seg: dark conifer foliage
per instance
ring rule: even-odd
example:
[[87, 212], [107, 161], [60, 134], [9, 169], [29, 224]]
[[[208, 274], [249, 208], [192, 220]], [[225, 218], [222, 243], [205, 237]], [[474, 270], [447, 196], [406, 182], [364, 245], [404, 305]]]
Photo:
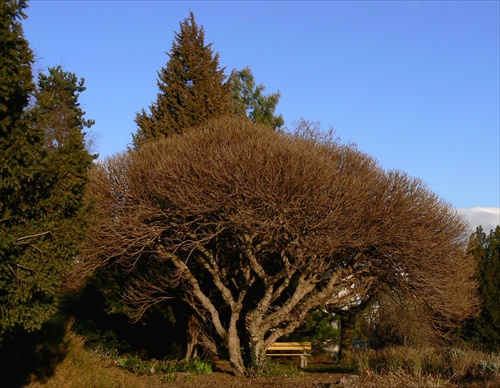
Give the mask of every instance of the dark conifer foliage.
[[32, 75], [31, 66], [33, 62], [33, 54], [29, 47], [28, 43], [24, 37], [21, 22], [26, 17], [24, 10], [26, 7], [26, 1], [21, 0], [17, 1], [4, 1], [0, 2], [0, 39], [1, 44], [0, 69], [0, 127], [3, 136], [11, 128], [20, 117], [28, 102], [29, 95], [34, 88], [32, 80]]
[[[1, 1], [0, 6], [0, 335], [8, 329], [17, 324], [21, 324], [28, 328], [36, 326], [38, 322], [46, 317], [46, 310], [42, 306], [41, 299], [45, 299], [43, 287], [36, 284], [37, 270], [31, 264], [32, 258], [38, 255], [30, 235], [35, 235], [41, 232], [34, 224], [44, 210], [32, 205], [46, 195], [37, 166], [42, 158], [42, 134], [38, 128], [30, 126], [25, 117], [25, 110], [35, 86], [32, 80], [32, 72], [33, 54], [24, 36], [21, 22], [25, 17], [26, 1]], [[37, 302], [31, 298], [35, 292], [39, 297]]]
[[[33, 55], [23, 34], [21, 22], [25, 17], [26, 1], [1, 1], [0, 6], [0, 230], [0, 340], [9, 332], [23, 330], [31, 331], [39, 328], [52, 317], [57, 310], [61, 294], [62, 274], [73, 262], [85, 229], [85, 211], [82, 198], [92, 158], [85, 149], [82, 129], [92, 124], [83, 118], [84, 113], [78, 106], [78, 94], [84, 90], [83, 83], [77, 81], [75, 76], [58, 68], [50, 70], [48, 75], [41, 75], [36, 91], [32, 76]], [[33, 106], [29, 108], [30, 97], [35, 97]]]
[[[26, 6], [25, 1], [1, 1], [0, 6], [0, 181], [0, 228], [6, 227], [13, 214], [27, 210], [22, 197], [27, 194], [27, 189], [36, 179], [35, 171], [31, 167], [39, 161], [41, 150], [38, 146], [41, 134], [36, 128], [29, 128], [23, 115], [35, 86], [32, 80], [32, 73], [33, 53], [24, 37], [21, 22], [25, 17], [24, 10]], [[2, 243], [9, 237], [2, 235], [1, 239]]]
[[133, 144], [136, 149], [145, 141], [162, 135], [166, 136], [176, 133], [180, 133], [185, 129], [201, 123], [207, 119], [232, 113], [233, 109], [228, 85], [224, 83], [225, 78], [224, 69], [219, 67], [219, 55], [212, 52], [211, 44], [205, 44], [205, 38], [204, 29], [196, 24], [194, 15], [191, 11], [190, 17], [180, 23], [180, 31], [175, 36], [166, 66], [160, 70], [158, 82], [159, 92], [156, 101], [150, 107], [150, 114], [143, 109], [136, 117], [138, 131], [133, 137]]
[[500, 226], [497, 226], [495, 230], [491, 230], [488, 236], [483, 230], [482, 227], [478, 227], [470, 239], [469, 249], [479, 263], [479, 288], [482, 298], [481, 313], [475, 318], [469, 319], [462, 333], [464, 338], [480, 348], [489, 351], [500, 351]]
[[264, 95], [265, 87], [261, 84], [257, 85], [250, 68], [247, 67], [242, 70], [233, 70], [229, 79], [229, 83], [233, 98], [235, 113], [240, 116], [248, 117], [254, 122], [271, 126], [274, 129], [278, 129], [284, 125], [284, 120], [282, 115], [275, 115], [275, 111], [280, 98], [280, 92]]
[[[44, 147], [46, 154], [44, 161], [44, 175], [45, 181], [51, 188], [49, 208], [58, 209], [53, 216], [74, 223], [73, 217], [80, 218], [83, 204], [84, 189], [88, 179], [88, 172], [96, 155], [91, 155], [85, 146], [85, 128], [89, 128], [94, 124], [94, 120], [88, 120], [84, 118], [85, 113], [78, 102], [79, 94], [86, 90], [83, 79], [79, 79], [74, 73], [66, 72], [59, 66], [54, 68], [50, 68], [47, 75], [40, 74], [36, 96], [36, 103], [31, 112], [31, 121], [44, 133]], [[81, 225], [82, 220], [78, 220], [77, 225]]]

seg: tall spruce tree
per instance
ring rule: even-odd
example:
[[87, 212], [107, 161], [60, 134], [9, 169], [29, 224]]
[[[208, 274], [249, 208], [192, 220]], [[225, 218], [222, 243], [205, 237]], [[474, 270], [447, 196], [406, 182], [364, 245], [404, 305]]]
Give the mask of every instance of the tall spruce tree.
[[[24, 112], [35, 86], [32, 80], [32, 72], [33, 54], [24, 36], [21, 23], [25, 17], [26, 1], [0, 1], [0, 181], [0, 228], [9, 228], [14, 214], [27, 209], [23, 196], [28, 194], [26, 190], [35, 179], [35, 173], [31, 167], [39, 161], [41, 150], [39, 146], [41, 133], [33, 128], [29, 128], [24, 117]], [[10, 238], [4, 233], [0, 233], [1, 245], [0, 251], [3, 257], [3, 245]]]
[[261, 84], [257, 85], [250, 68], [247, 67], [242, 70], [233, 70], [229, 78], [229, 83], [233, 99], [235, 113], [240, 116], [248, 117], [254, 122], [271, 126], [274, 129], [278, 129], [284, 125], [284, 120], [282, 115], [275, 115], [275, 111], [280, 98], [280, 92], [264, 95], [265, 87]]
[[0, 340], [5, 332], [17, 324], [31, 329], [47, 318], [47, 311], [44, 307], [45, 294], [37, 282], [38, 270], [32, 266], [33, 258], [38, 255], [33, 240], [36, 234], [41, 233], [36, 224], [43, 210], [33, 204], [46, 194], [39, 189], [43, 186], [38, 167], [43, 155], [41, 131], [35, 127], [30, 126], [25, 116], [25, 111], [34, 88], [32, 73], [33, 54], [24, 36], [21, 21], [27, 17], [24, 12], [26, 1], [0, 1]]
[[491, 230], [488, 236], [483, 230], [482, 227], [478, 227], [470, 239], [469, 247], [470, 251], [474, 256], [478, 262], [480, 271], [478, 278], [479, 282], [479, 290], [482, 297], [481, 313], [476, 317], [468, 320], [462, 332], [462, 336], [468, 341], [485, 350], [492, 351], [500, 351], [500, 226], [496, 226], [495, 230]]
[[[1, 1], [0, 6], [0, 239], [0, 340], [8, 333], [16, 329], [32, 331], [39, 328], [52, 317], [57, 310], [61, 294], [62, 274], [72, 263], [77, 252], [78, 242], [81, 238], [84, 224], [82, 205], [82, 196], [88, 170], [93, 160], [84, 149], [81, 128], [90, 123], [83, 119], [83, 113], [78, 107], [76, 94], [83, 90], [83, 84], [72, 89], [73, 79], [61, 71], [51, 71], [48, 76], [41, 76], [39, 86], [36, 92], [32, 77], [33, 55], [23, 34], [21, 22], [25, 17], [26, 1]], [[52, 137], [56, 127], [67, 135], [63, 141], [57, 142]], [[33, 95], [37, 98], [33, 107], [28, 110], [29, 99]]]
[[133, 137], [133, 144], [136, 149], [145, 141], [162, 135], [166, 136], [176, 133], [180, 133], [187, 128], [211, 118], [232, 113], [233, 109], [228, 85], [224, 83], [225, 78], [224, 69], [219, 67], [219, 55], [212, 52], [211, 44], [206, 45], [204, 29], [196, 24], [194, 15], [191, 11], [190, 17], [180, 23], [180, 31], [175, 33], [175, 37], [166, 66], [158, 72], [158, 82], [159, 92], [156, 101], [150, 107], [150, 114], [143, 109], [136, 117], [138, 131]]

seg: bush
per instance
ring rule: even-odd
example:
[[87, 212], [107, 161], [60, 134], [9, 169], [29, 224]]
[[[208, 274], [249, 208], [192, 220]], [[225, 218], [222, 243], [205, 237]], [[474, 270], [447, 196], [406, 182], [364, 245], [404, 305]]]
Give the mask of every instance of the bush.
[[255, 362], [252, 362], [252, 366], [248, 368], [247, 375], [249, 377], [295, 377], [303, 375], [303, 372], [293, 365], [288, 363], [287, 364], [276, 362], [271, 362], [271, 357], [264, 357], [262, 365], [256, 365]]
[[471, 349], [445, 348], [444, 351], [444, 356], [450, 366], [452, 372], [458, 379], [470, 381], [500, 379], [500, 355], [490, 354]]
[[212, 366], [209, 362], [198, 359], [185, 362], [161, 361], [153, 359], [151, 360], [142, 360], [136, 355], [128, 355], [126, 356], [117, 358], [115, 364], [121, 368], [133, 373], [142, 374], [149, 374], [149, 375], [157, 373], [168, 375], [168, 380], [180, 372], [191, 372], [201, 374], [208, 374], [212, 372]]
[[202, 374], [208, 374], [212, 372], [212, 365], [209, 363], [205, 361], [198, 359], [194, 359], [184, 364], [184, 370], [182, 371], [188, 371], [197, 373]]

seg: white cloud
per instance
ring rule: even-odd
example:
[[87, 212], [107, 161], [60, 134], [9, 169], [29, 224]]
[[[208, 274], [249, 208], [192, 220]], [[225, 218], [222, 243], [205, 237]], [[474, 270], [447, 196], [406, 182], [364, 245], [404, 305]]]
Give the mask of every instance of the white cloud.
[[456, 209], [458, 213], [462, 215], [467, 219], [470, 225], [473, 232], [477, 227], [481, 225], [484, 231], [488, 234], [490, 230], [495, 229], [497, 225], [500, 225], [500, 208], [484, 207], [475, 207], [473, 208], [467, 208], [469, 209], [460, 208]]

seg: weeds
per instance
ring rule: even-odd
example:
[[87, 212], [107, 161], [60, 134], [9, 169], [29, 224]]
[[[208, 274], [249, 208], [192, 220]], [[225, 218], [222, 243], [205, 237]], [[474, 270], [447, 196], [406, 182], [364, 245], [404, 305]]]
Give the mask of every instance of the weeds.
[[304, 373], [295, 366], [291, 364], [286, 364], [275, 362], [271, 362], [270, 357], [263, 356], [261, 359], [260, 365], [257, 365], [255, 361], [252, 362], [252, 366], [248, 369], [247, 376], [250, 377], [295, 377], [302, 376]]
[[142, 360], [138, 355], [127, 355], [119, 356], [114, 352], [107, 350], [100, 352], [97, 348], [89, 349], [84, 346], [85, 340], [68, 329], [64, 342], [68, 344], [68, 350], [65, 358], [57, 366], [54, 374], [48, 379], [41, 379], [33, 378], [30, 387], [41, 387], [42, 383], [45, 388], [67, 387], [71, 388], [90, 387], [114, 387], [112, 386], [143, 388], [157, 386], [158, 382], [169, 382], [176, 381], [180, 373], [185, 373], [185, 376], [180, 376], [184, 382], [191, 382], [196, 379], [196, 374], [207, 374], [212, 372], [212, 365], [205, 361], [197, 359], [186, 362], [173, 362], [157, 360]]
[[365, 372], [393, 376], [402, 375], [414, 377], [431, 376], [436, 379], [451, 380], [457, 382], [475, 382], [498, 381], [500, 377], [500, 356], [484, 353], [469, 349], [448, 348], [442, 349], [429, 348], [421, 349], [405, 347], [390, 347], [377, 351], [370, 349], [356, 351], [355, 359], [356, 367], [359, 373]]
[[447, 360], [454, 375], [455, 376], [460, 379], [473, 381], [480, 380], [480, 381], [496, 379], [500, 380], [500, 355], [488, 354], [478, 351], [469, 349], [465, 350], [454, 348], [448, 348], [444, 351], [446, 360]]
[[[459, 386], [484, 387], [498, 387], [500, 380], [500, 354], [490, 354], [463, 348], [428, 348], [424, 349], [396, 347], [379, 350], [363, 349], [355, 353], [356, 367], [360, 375], [359, 386], [364, 388], [379, 387], [389, 388], [394, 387], [455, 387]], [[191, 386], [197, 384], [202, 378], [199, 374], [209, 374], [212, 370], [212, 365], [204, 360], [196, 359], [189, 362], [176, 362], [151, 359], [146, 361], [135, 355], [117, 357], [111, 352], [101, 353], [84, 349], [84, 339], [69, 331], [64, 340], [67, 347], [64, 359], [55, 366], [54, 374], [46, 379], [33, 379], [30, 388], [40, 387], [49, 388], [111, 387], [113, 386], [143, 388], [174, 382], [178, 385], [186, 384]], [[304, 376], [305, 372], [293, 365], [265, 358], [262, 365], [249, 371], [249, 377], [291, 378]], [[335, 370], [328, 373], [346, 373], [336, 365]], [[314, 370], [314, 362], [307, 370]], [[207, 376], [202, 379], [211, 378]]]
[[123, 387], [146, 388], [152, 386], [153, 377], [143, 376], [128, 373], [115, 367], [114, 369], [115, 364], [112, 359], [105, 355], [90, 351], [84, 348], [84, 340], [70, 331], [65, 335], [69, 345], [69, 351], [65, 358], [57, 366], [53, 375], [47, 380], [33, 379], [31, 384], [27, 387], [34, 388], [56, 388], [65, 387], [69, 388], [92, 387]]
[[363, 376], [360, 380], [359, 386], [365, 388], [378, 388], [382, 387], [387, 388], [399, 388], [403, 387], [408, 388], [420, 388], [455, 387], [457, 386], [441, 378], [435, 376], [429, 375], [416, 377], [402, 372], [396, 373], [387, 373], [382, 375], [370, 376]]
[[150, 375], [159, 373], [162, 374], [174, 375], [181, 372], [191, 372], [201, 374], [207, 374], [212, 372], [212, 365], [208, 362], [198, 359], [196, 359], [185, 362], [160, 361], [155, 359], [149, 360], [141, 360], [137, 355], [129, 355], [124, 357], [120, 357], [115, 360], [115, 364], [119, 367], [133, 373]]

